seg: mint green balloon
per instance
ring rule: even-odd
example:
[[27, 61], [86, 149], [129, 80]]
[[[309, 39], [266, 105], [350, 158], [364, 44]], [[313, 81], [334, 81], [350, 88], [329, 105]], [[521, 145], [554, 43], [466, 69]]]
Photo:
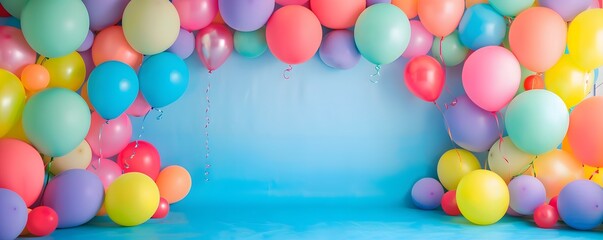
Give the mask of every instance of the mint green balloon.
[[387, 64], [392, 62], [399, 58], [406, 49], [410, 39], [410, 23], [405, 13], [396, 6], [389, 4], [376, 4], [367, 8], [361, 13], [356, 22], [354, 33], [355, 42], [361, 55], [369, 61], [377, 65]]
[[247, 32], [236, 31], [234, 34], [234, 47], [237, 52], [241, 55], [248, 58], [256, 58], [262, 55], [267, 49], [266, 37], [265, 32], [265, 26], [255, 31]]
[[84, 41], [88, 33], [89, 25], [89, 17], [87, 9], [81, 0], [29, 0], [29, 2], [22, 11], [21, 20], [21, 27], [24, 35], [27, 41], [32, 48], [41, 55], [51, 58], [61, 57], [75, 51]]
[[13, 16], [16, 18], [20, 18], [21, 17], [21, 13], [23, 9], [28, 2], [30, 0], [0, 0], [0, 2], [6, 11], [7, 11]]
[[[516, 16], [521, 12], [526, 9], [530, 7], [534, 4], [535, 0], [489, 0], [489, 3], [501, 14], [505, 16], [512, 16], [510, 17]], [[565, 0], [568, 1], [570, 0]]]
[[[442, 55], [446, 66], [452, 67], [457, 65], [463, 62], [466, 58], [468, 54], [469, 49], [462, 44], [459, 38], [458, 32], [456, 31], [445, 37], [442, 43]], [[435, 37], [431, 49], [433, 57], [441, 63], [440, 52], [440, 45], [441, 37]]]
[[535, 155], [539, 155], [551, 151], [561, 144], [567, 132], [569, 124], [569, 114], [566, 106], [562, 100], [555, 94], [547, 90], [538, 89], [526, 91], [515, 97], [507, 107], [505, 123], [508, 134], [512, 141], [518, 148], [525, 152]]
[[62, 156], [68, 153], [77, 147], [84, 139], [87, 134], [91, 122], [89, 109], [86, 103], [81, 96], [74, 92], [64, 88], [49, 88], [32, 96], [25, 105], [22, 118], [23, 128], [27, 137], [37, 149], [42, 154], [54, 157]]

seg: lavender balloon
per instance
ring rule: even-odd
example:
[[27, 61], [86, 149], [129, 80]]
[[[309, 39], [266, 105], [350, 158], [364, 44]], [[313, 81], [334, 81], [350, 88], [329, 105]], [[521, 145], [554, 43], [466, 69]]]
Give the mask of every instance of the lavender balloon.
[[176, 40], [172, 45], [171, 47], [166, 50], [169, 52], [171, 52], [175, 54], [182, 59], [186, 59], [187, 58], [193, 53], [195, 46], [195, 37], [193, 33], [188, 31], [184, 29], [180, 29], [179, 35], [178, 36]]
[[571, 21], [580, 13], [585, 10], [589, 8], [592, 2], [591, 0], [539, 0], [538, 3], [540, 6], [549, 8], [553, 10], [559, 14], [565, 21]]
[[367, 0], [366, 3], [367, 7], [368, 7], [375, 4], [384, 3], [391, 3], [391, 0]]
[[81, 45], [77, 50], [79, 52], [83, 52], [89, 50], [92, 46], [95, 36], [93, 32], [89, 30], [89, 31], [84, 41]]
[[436, 179], [432, 178], [423, 178], [416, 182], [413, 186], [411, 194], [412, 199], [414, 204], [420, 209], [427, 210], [431, 210], [436, 208], [440, 206], [441, 200], [444, 194], [444, 190], [442, 186]]
[[456, 98], [455, 102], [448, 107], [444, 114], [454, 142], [463, 148], [475, 152], [483, 152], [489, 150], [489, 149], [499, 137], [499, 131], [495, 117], [493, 114], [482, 109], [474, 103], [465, 95]]
[[526, 175], [522, 175], [513, 179], [508, 185], [510, 197], [510, 208], [516, 212], [523, 215], [529, 215], [533, 214], [534, 210], [539, 206], [546, 202], [546, 191], [544, 185], [537, 178], [530, 176]]
[[79, 53], [83, 60], [85, 64], [86, 72], [85, 79], [88, 79], [89, 76], [92, 71], [95, 67], [92, 56], [92, 50], [86, 50], [88, 51], [79, 52]]
[[561, 191], [558, 197], [557, 207], [561, 219], [568, 225], [573, 228], [581, 230], [590, 230], [600, 225], [603, 220], [603, 189], [595, 183], [589, 180], [576, 180], [566, 185]]
[[227, 25], [238, 31], [254, 31], [262, 27], [267, 21], [272, 14], [275, 6], [275, 0], [219, 0], [218, 5], [221, 15]]
[[408, 46], [401, 56], [409, 59], [417, 56], [426, 55], [432, 47], [434, 37], [423, 25], [420, 21], [416, 20], [411, 20], [410, 23], [411, 29], [411, 33], [410, 40]]
[[82, 0], [88, 11], [90, 20], [90, 29], [94, 31], [99, 31], [109, 26], [115, 25], [117, 23], [121, 20], [124, 10], [126, 6], [131, 0]]
[[322, 61], [327, 65], [334, 68], [347, 69], [354, 67], [359, 61], [361, 56], [355, 44], [353, 32], [346, 30], [335, 30], [328, 33], [325, 37], [319, 49], [319, 55]]
[[8, 189], [0, 188], [0, 239], [16, 239], [25, 227], [27, 220], [28, 213], [27, 208], [23, 199], [16, 193]]

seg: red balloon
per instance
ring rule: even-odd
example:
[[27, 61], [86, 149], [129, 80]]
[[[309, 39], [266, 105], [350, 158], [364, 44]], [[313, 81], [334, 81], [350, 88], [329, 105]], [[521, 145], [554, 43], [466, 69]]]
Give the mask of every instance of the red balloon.
[[275, 57], [288, 64], [297, 64], [302, 63], [312, 58], [319, 48], [322, 38], [322, 29], [319, 21], [312, 11], [304, 7], [297, 5], [289, 5], [276, 10], [266, 24], [266, 39], [268, 47]]
[[551, 198], [549, 202], [549, 206], [550, 205], [556, 210], [554, 211], [558, 211], [557, 204], [558, 196], [554, 196], [556, 197]]
[[550, 228], [554, 227], [557, 222], [559, 218], [559, 216], [557, 210], [552, 206], [548, 204], [544, 204], [540, 206], [534, 211], [534, 220], [537, 226], [541, 228]]
[[543, 79], [538, 75], [529, 75], [524, 81], [524, 88], [526, 91], [536, 89], [543, 89], [545, 88]]
[[320, 23], [326, 27], [333, 29], [345, 29], [354, 26], [357, 19], [366, 7], [366, 0], [331, 0], [327, 1], [321, 0], [311, 0], [310, 3], [311, 9], [320, 21]]
[[233, 34], [226, 26], [222, 24], [213, 23], [198, 32], [196, 38], [196, 49], [199, 57], [202, 62], [209, 71], [212, 71], [218, 68], [225, 62], [232, 52], [233, 48]]
[[0, 17], [10, 17], [11, 15], [2, 5], [1, 3], [0, 5]]
[[433, 102], [440, 96], [445, 82], [445, 74], [442, 67], [437, 60], [430, 56], [423, 55], [411, 59], [407, 64], [404, 71], [404, 79], [407, 87], [411, 93], [425, 101]]
[[158, 177], [160, 170], [160, 154], [152, 144], [148, 142], [144, 141], [138, 141], [138, 146], [139, 147], [135, 148], [137, 142], [132, 142], [127, 145], [125, 149], [120, 152], [117, 158], [117, 162], [120, 167], [124, 170], [124, 174], [130, 172], [139, 172], [147, 175], [154, 180]]
[[457, 216], [461, 214], [460, 210], [458, 207], [456, 200], [456, 193], [455, 189], [450, 191], [446, 192], [443, 196], [441, 200], [441, 206], [444, 212], [448, 215], [453, 216]]
[[52, 208], [45, 206], [41, 206], [35, 208], [29, 213], [26, 225], [26, 229], [33, 235], [38, 236], [46, 236], [50, 234], [57, 228], [58, 224], [58, 216], [56, 212]]
[[31, 206], [38, 198], [43, 186], [44, 180], [44, 165], [42, 159], [36, 149], [24, 142], [13, 139], [0, 139], [0, 188], [5, 188], [13, 191], [20, 195], [23, 199], [27, 206]]
[[161, 197], [160, 200], [159, 205], [156, 211], [152, 217], [153, 218], [158, 219], [166, 217], [169, 212], [170, 206], [168, 202], [165, 198]]

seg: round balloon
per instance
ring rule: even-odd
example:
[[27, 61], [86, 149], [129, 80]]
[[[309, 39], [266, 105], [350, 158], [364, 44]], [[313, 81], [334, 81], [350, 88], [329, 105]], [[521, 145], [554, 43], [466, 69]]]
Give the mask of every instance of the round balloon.
[[564, 54], [554, 66], [545, 72], [544, 82], [546, 89], [554, 93], [560, 97], [568, 108], [570, 108], [576, 105], [584, 99], [587, 95], [590, 87], [596, 79], [592, 76], [583, 70], [576, 64], [574, 62], [569, 55]]
[[161, 196], [159, 205], [157, 209], [151, 218], [158, 219], [164, 218], [168, 215], [170, 207], [170, 205], [165, 198], [162, 197]]
[[515, 145], [510, 138], [507, 136], [500, 140], [499, 140], [493, 144], [489, 151], [488, 158], [488, 164], [491, 170], [499, 175], [507, 183], [515, 176], [522, 174], [536, 158], [536, 156], [522, 151], [518, 148]]
[[[13, 139], [0, 139], [0, 167], [0, 188], [8, 189], [17, 193], [23, 200], [27, 206], [31, 206], [38, 198], [44, 183], [44, 167], [43, 162], [38, 152], [27, 143]], [[4, 216], [2, 213], [0, 216]]]
[[498, 121], [495, 114], [486, 111], [480, 108], [470, 100], [467, 96], [463, 95], [456, 98], [454, 102], [446, 109], [444, 113], [452, 139], [458, 145], [470, 151], [477, 152], [486, 152], [500, 136], [501, 132]]
[[0, 7], [9, 13], [13, 16], [20, 19], [22, 11], [25, 6], [29, 1], [30, 0], [0, 0]]
[[440, 158], [438, 162], [437, 169], [438, 177], [443, 186], [448, 190], [456, 190], [459, 182], [465, 175], [471, 172], [480, 168], [480, 164], [477, 158], [470, 152], [463, 149], [451, 149], [444, 153]]
[[489, 171], [480, 169], [471, 172], [461, 179], [458, 186], [456, 194], [456, 198], [458, 206], [463, 216], [472, 223], [479, 225], [489, 225], [498, 222], [505, 214], [508, 208], [510, 199], [509, 195], [509, 191], [505, 182], [496, 173]]
[[465, 4], [464, 0], [422, 0], [418, 1], [417, 10], [418, 15], [426, 29], [435, 36], [444, 37], [452, 33], [457, 28], [465, 10]]
[[333, 68], [342, 69], [348, 69], [354, 67], [359, 61], [361, 56], [355, 44], [353, 32], [346, 30], [335, 30], [328, 33], [323, 40], [319, 49], [319, 55], [322, 61], [327, 65]]
[[463, 62], [466, 58], [470, 50], [462, 44], [459, 38], [458, 32], [454, 30], [454, 32], [447, 36], [443, 38], [439, 37], [435, 37], [431, 49], [431, 54], [434, 58], [440, 62], [444, 61], [443, 64], [450, 67], [455, 66]]
[[186, 30], [192, 31], [198, 30], [209, 25], [218, 13], [218, 0], [173, 0], [172, 2], [178, 12], [180, 20], [181, 27]]
[[559, 219], [559, 217], [557, 209], [552, 206], [548, 204], [543, 204], [536, 208], [534, 212], [534, 216], [533, 218], [536, 225], [541, 228], [553, 228], [556, 224]]
[[276, 3], [282, 6], [291, 5], [302, 5], [306, 4], [309, 0], [276, 0]]
[[584, 177], [583, 169], [581, 163], [575, 159], [572, 155], [562, 150], [555, 149], [547, 153], [537, 157], [534, 162], [533, 168], [527, 170], [525, 174], [534, 174], [543, 184], [546, 190], [547, 198], [552, 198], [558, 195], [562, 188], [573, 181], [585, 178]]
[[477, 4], [467, 9], [462, 18], [459, 24], [458, 30], [461, 42], [466, 46], [473, 50], [475, 50], [487, 46], [497, 46], [502, 43], [506, 32], [506, 24], [503, 16], [498, 13], [488, 4]]
[[124, 10], [130, 0], [105, 0], [101, 1], [95, 0], [82, 0], [88, 11], [90, 19], [90, 29], [94, 31], [99, 31], [113, 25], [117, 24], [121, 20]]
[[431, 178], [423, 178], [416, 182], [413, 186], [411, 193], [411, 195], [413, 202], [417, 208], [425, 210], [432, 210], [440, 206], [440, 202], [441, 202], [444, 191], [441, 184], [435, 179]]
[[589, 9], [579, 14], [572, 22], [569, 27], [568, 32], [567, 45], [572, 58], [576, 64], [580, 66], [585, 70], [589, 71], [599, 67], [603, 66], [603, 41], [600, 40], [600, 37], [603, 33], [603, 9]]
[[457, 216], [461, 214], [460, 209], [459, 211], [458, 205], [456, 201], [456, 190], [452, 190], [445, 193], [442, 198], [441, 205], [443, 211], [448, 215], [453, 216]]
[[106, 120], [110, 120], [119, 117], [133, 103], [137, 96], [139, 89], [138, 77], [133, 69], [129, 66], [122, 62], [116, 61], [107, 61], [96, 67], [89, 76], [88, 85], [88, 95], [91, 103], [94, 107], [97, 113]]
[[175, 203], [183, 199], [189, 193], [192, 183], [191, 177], [188, 171], [184, 168], [180, 166], [175, 165], [173, 166], [169, 166], [163, 169], [159, 174], [156, 180], [156, 183], [160, 192], [160, 196], [166, 199], [169, 204]]
[[22, 33], [19, 29], [9, 26], [0, 26], [0, 69], [4, 69], [16, 75], [20, 75], [22, 70], [26, 65], [35, 63], [36, 57], [36, 52], [30, 47]]
[[76, 51], [81, 52], [83, 52], [88, 50], [91, 48], [95, 38], [95, 34], [91, 31], [89, 31], [84, 41]]
[[406, 14], [409, 19], [415, 18], [417, 16], [418, 4], [418, 0], [389, 0], [385, 1], [381, 0], [367, 0], [367, 5], [369, 6], [374, 5], [369, 2], [371, 2], [390, 3], [398, 7]]
[[579, 180], [568, 184], [561, 192], [558, 199], [558, 209], [561, 219], [568, 225], [573, 228], [580, 230], [588, 230], [593, 229], [600, 225], [603, 219], [603, 191], [599, 185], [587, 180]]
[[56, 87], [66, 88], [73, 91], [77, 91], [82, 85], [86, 76], [86, 68], [84, 60], [79, 53], [74, 51], [73, 52], [61, 57], [47, 59], [46, 57], [42, 56], [39, 57], [37, 63], [45, 67], [48, 71], [50, 75], [50, 80], [48, 86], [49, 88]]
[[107, 123], [96, 111], [91, 114], [91, 123], [90, 128], [86, 137], [86, 141], [90, 144], [90, 148], [95, 155], [105, 158], [113, 157], [122, 151], [127, 145], [129, 143], [132, 136], [132, 125], [130, 119], [126, 114], [122, 114]]
[[406, 65], [404, 71], [404, 81], [409, 91], [423, 100], [429, 102], [435, 102], [435, 100], [439, 98], [445, 83], [445, 75], [444, 70], [438, 62], [431, 56], [424, 55], [412, 58]]
[[228, 58], [232, 52], [233, 48], [233, 34], [224, 24], [210, 24], [209, 26], [204, 28], [197, 33], [196, 40], [196, 47], [199, 58], [210, 72], [220, 67]]
[[600, 124], [603, 119], [603, 96], [596, 96], [594, 97], [588, 98], [576, 106], [570, 115], [570, 123], [567, 135], [568, 141], [573, 151], [573, 154], [578, 160], [586, 165], [596, 167], [603, 167], [603, 126]]
[[40, 206], [33, 209], [28, 215], [27, 223], [26, 228], [32, 235], [37, 236], [46, 236], [50, 234], [57, 228], [58, 224], [58, 216], [56, 212], [51, 208], [44, 206]]
[[26, 100], [25, 95], [25, 91], [19, 79], [13, 74], [3, 69], [0, 69], [0, 102], [4, 103], [0, 105], [0, 137], [2, 137], [8, 133], [16, 124], [19, 119], [20, 119], [23, 107]]
[[310, 0], [310, 5], [312, 10], [319, 20], [322, 25], [328, 28], [335, 29], [345, 29], [354, 26], [356, 20], [366, 7], [366, 0], [332, 0], [328, 1], [318, 0]]
[[50, 79], [50, 75], [47, 69], [43, 66], [39, 64], [30, 64], [25, 66], [21, 74], [21, 79], [23, 86], [26, 90], [35, 92], [41, 90], [45, 88], [49, 85]]
[[121, 175], [123, 170], [119, 167], [115, 161], [108, 159], [100, 158], [102, 159], [95, 158], [90, 163], [90, 165], [85, 169], [95, 174], [101, 181], [105, 190]]
[[490, 5], [491, 5], [501, 14], [507, 16], [512, 16], [510, 17], [516, 16], [525, 10], [529, 8], [534, 4], [535, 0], [489, 0]]
[[[179, 99], [184, 93], [188, 85], [189, 79], [189, 71], [185, 62], [176, 55], [168, 52], [164, 52], [150, 57], [145, 60], [139, 71], [140, 85], [140, 90], [149, 104], [153, 107], [159, 108], [166, 106]], [[136, 92], [134, 98], [136, 97]]]
[[153, 55], [164, 51], [170, 47], [177, 39], [180, 27], [180, 20], [177, 10], [171, 2], [163, 0], [131, 0], [126, 7], [123, 14], [122, 25], [125, 36], [129, 44], [137, 51], [146, 55]]
[[4, 188], [0, 188], [0, 239], [16, 239], [25, 227], [27, 220], [27, 208], [23, 200], [19, 195], [12, 191]]
[[432, 46], [434, 37], [430, 32], [425, 29], [425, 28], [419, 20], [410, 20], [410, 25], [411, 31], [410, 38], [408, 46], [404, 52], [403, 51], [402, 57], [409, 58], [425, 55], [428, 53]]
[[126, 114], [136, 117], [141, 117], [143, 116], [151, 110], [151, 107], [143, 96], [141, 91], [139, 91], [139, 92], [136, 99], [132, 105], [126, 110]]
[[45, 165], [50, 167], [50, 172], [55, 176], [65, 171], [73, 169], [86, 169], [90, 162], [92, 156], [92, 152], [88, 143], [85, 140], [73, 150], [67, 154], [63, 156], [57, 157], [53, 157], [45, 156], [43, 159]]
[[126, 148], [122, 150], [117, 157], [117, 163], [124, 171], [124, 173], [135, 172], [139, 172], [149, 176], [154, 180], [156, 180], [160, 172], [160, 168], [161, 164], [160, 159], [160, 155], [156, 148], [150, 143], [145, 141], [140, 141], [136, 142], [132, 142], [126, 146]]
[[154, 181], [147, 176], [141, 173], [126, 173], [114, 181], [107, 190], [104, 203], [108, 215], [111, 220], [121, 226], [134, 226], [139, 225], [149, 220], [156, 211], [159, 205], [160, 199], [159, 191]]
[[125, 37], [123, 29], [121, 26], [111, 26], [99, 32], [92, 47], [92, 58], [96, 66], [108, 61], [119, 61], [128, 65], [134, 69], [138, 69], [142, 63], [143, 55], [135, 50], [128, 42]]
[[171, 47], [166, 50], [169, 52], [171, 52], [175, 54], [182, 59], [186, 59], [187, 58], [194, 52], [195, 48], [195, 37], [193, 33], [188, 31], [184, 29], [180, 29], [180, 31], [178, 37]]
[[591, 0], [576, 0], [572, 1], [558, 0], [538, 0], [538, 4], [543, 7], [546, 7], [551, 9], [558, 13], [564, 20], [568, 22], [573, 20], [577, 15], [584, 11], [588, 9], [593, 1]]
[[244, 32], [236, 31], [234, 34], [234, 49], [241, 55], [248, 58], [256, 58], [260, 56], [267, 50], [266, 35], [266, 29], [264, 28], [257, 29], [259, 30], [248, 32]]
[[[262, 27], [267, 22], [275, 8], [275, 0], [218, 0], [218, 6], [220, 13], [227, 25], [238, 31], [254, 31]], [[303, 18], [298, 20], [303, 21]]]
[[538, 207], [546, 202], [546, 191], [544, 185], [536, 178], [531, 176], [523, 175], [515, 178], [510, 182], [508, 186], [510, 195], [510, 207], [515, 211], [520, 214], [525, 215], [532, 215], [536, 209]]
[[320, 23], [317, 17], [308, 9], [304, 7], [296, 5], [290, 5], [281, 8], [273, 13], [266, 26], [266, 39], [268, 47], [275, 57], [288, 64], [300, 64], [312, 58], [319, 48], [322, 38], [322, 31]]

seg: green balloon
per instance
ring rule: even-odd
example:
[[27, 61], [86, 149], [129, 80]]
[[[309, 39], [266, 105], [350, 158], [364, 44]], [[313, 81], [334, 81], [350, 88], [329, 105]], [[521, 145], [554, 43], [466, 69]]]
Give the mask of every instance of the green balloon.
[[516, 16], [521, 12], [526, 9], [530, 7], [534, 4], [535, 0], [489, 0], [489, 3], [501, 14], [505, 16], [512, 16], [510, 17]]
[[355, 42], [361, 55], [369, 61], [377, 65], [387, 64], [392, 62], [399, 58], [406, 49], [410, 40], [410, 23], [405, 13], [396, 6], [389, 4], [375, 4], [364, 10], [357, 19], [354, 31]]
[[[463, 62], [466, 58], [468, 54], [469, 49], [462, 44], [459, 38], [458, 32], [456, 31], [445, 37], [442, 43], [442, 49], [441, 53], [445, 63], [445, 65], [450, 67], [455, 66]], [[433, 43], [431, 50], [432, 52], [432, 56], [441, 63], [440, 52], [440, 45], [441, 37], [435, 37]]]
[[22, 11], [29, 0], [0, 0], [0, 2], [6, 11], [7, 11], [13, 16], [16, 18], [21, 18], [21, 15]]
[[234, 34], [234, 47], [237, 52], [241, 55], [248, 58], [256, 58], [262, 55], [266, 51], [267, 47], [265, 31], [265, 26], [255, 31], [249, 32], [244, 32], [236, 31]]
[[547, 90], [538, 89], [524, 92], [515, 97], [507, 107], [505, 123], [508, 134], [512, 141], [518, 148], [525, 152], [535, 155], [539, 155], [551, 151], [561, 144], [567, 132], [569, 124], [569, 114], [566, 106], [562, 100], [555, 94]]
[[29, 2], [22, 11], [21, 20], [21, 26], [24, 36], [31, 47], [40, 54], [47, 57], [52, 58], [64, 56], [76, 50], [84, 41], [88, 33], [89, 25], [89, 17], [87, 9], [81, 0], [29, 0]]
[[42, 154], [54, 157], [62, 156], [68, 153], [77, 147], [84, 139], [89, 129], [91, 120], [88, 106], [81, 96], [74, 92], [64, 88], [49, 88], [32, 96], [26, 104], [23, 113], [23, 126], [25, 133], [28, 138], [37, 149]]

